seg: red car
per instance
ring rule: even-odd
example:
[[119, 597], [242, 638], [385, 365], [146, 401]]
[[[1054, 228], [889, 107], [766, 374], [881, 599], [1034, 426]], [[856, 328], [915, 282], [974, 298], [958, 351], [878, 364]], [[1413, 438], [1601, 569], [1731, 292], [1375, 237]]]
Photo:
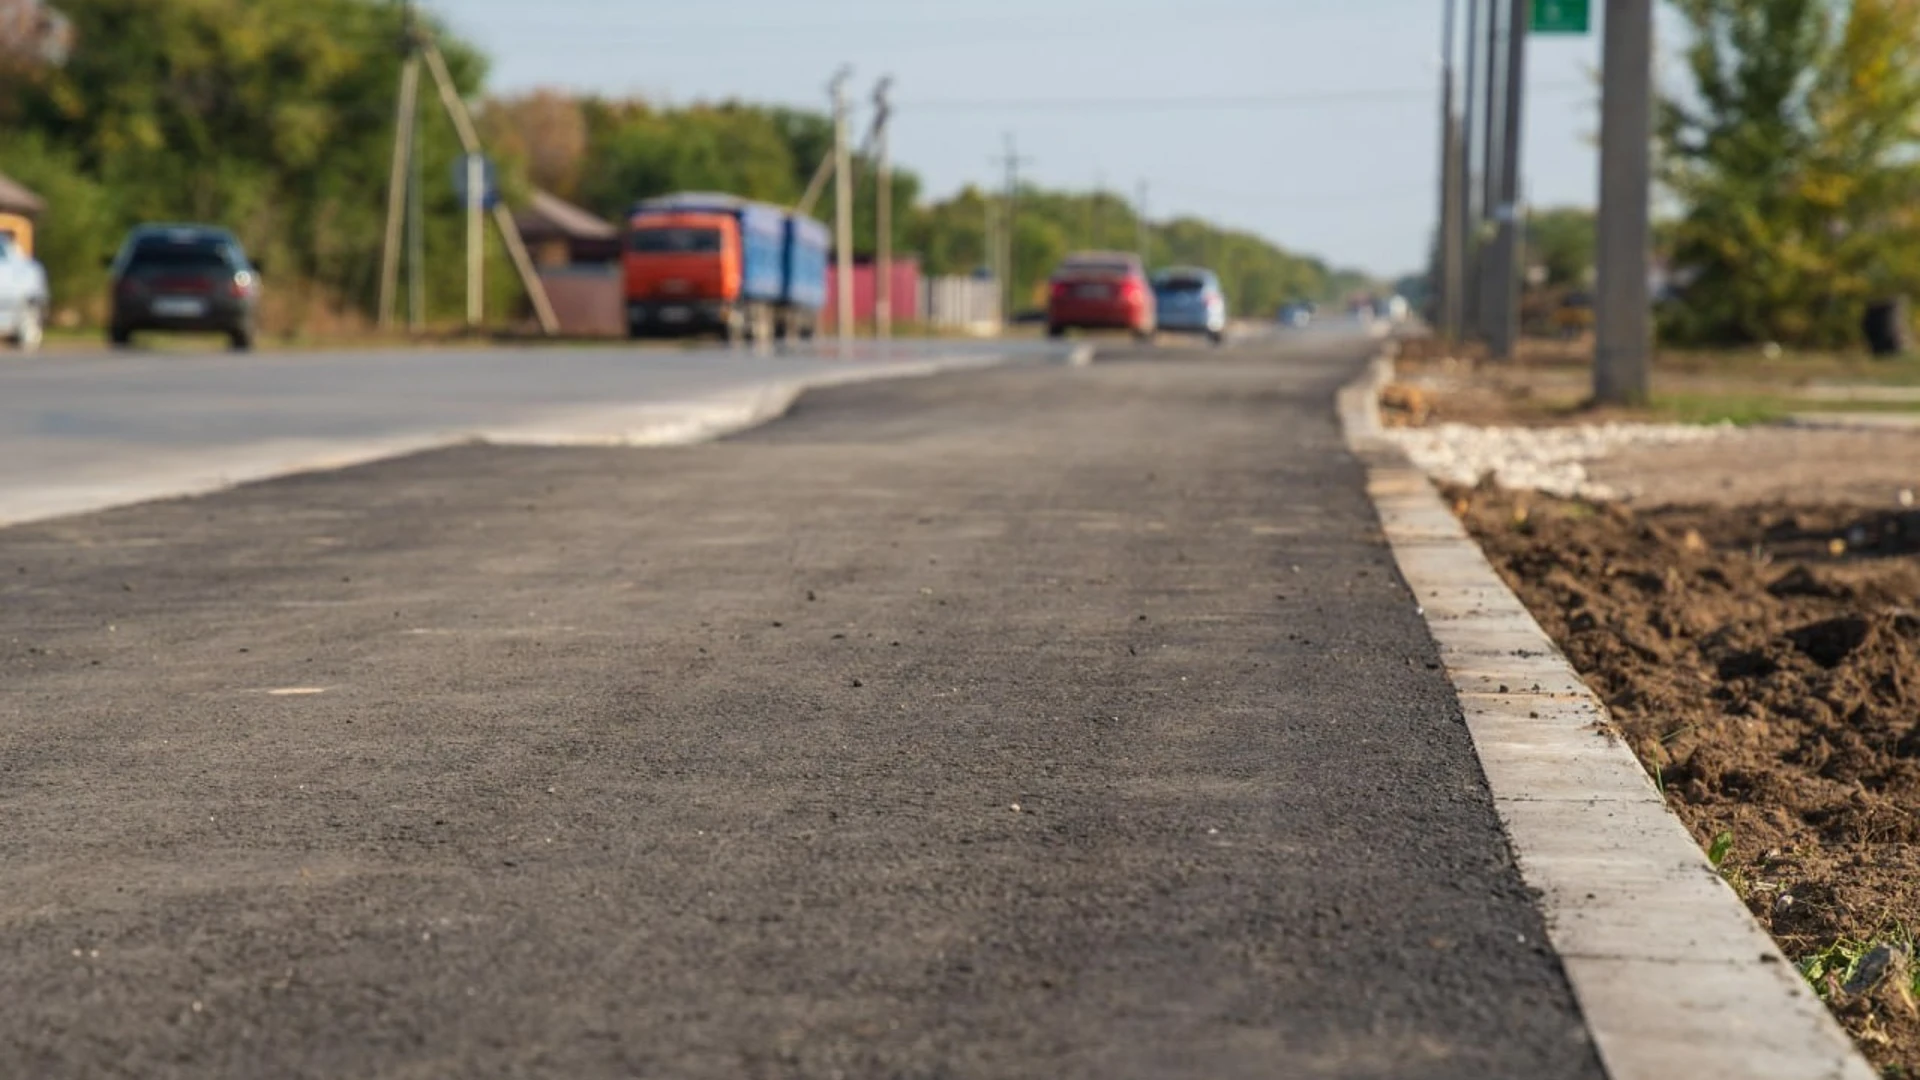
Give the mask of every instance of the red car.
[[1156, 302], [1139, 257], [1125, 252], [1088, 252], [1068, 256], [1051, 277], [1048, 308], [1048, 336], [1059, 338], [1071, 329], [1128, 330], [1144, 342], [1156, 331]]

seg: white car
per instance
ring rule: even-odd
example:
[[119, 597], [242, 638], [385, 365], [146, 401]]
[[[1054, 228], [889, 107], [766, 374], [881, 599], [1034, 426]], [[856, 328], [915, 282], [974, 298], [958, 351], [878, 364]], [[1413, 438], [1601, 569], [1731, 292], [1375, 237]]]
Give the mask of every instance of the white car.
[[41, 264], [29, 257], [10, 233], [0, 232], [0, 339], [22, 350], [32, 350], [41, 345], [50, 298], [47, 276]]

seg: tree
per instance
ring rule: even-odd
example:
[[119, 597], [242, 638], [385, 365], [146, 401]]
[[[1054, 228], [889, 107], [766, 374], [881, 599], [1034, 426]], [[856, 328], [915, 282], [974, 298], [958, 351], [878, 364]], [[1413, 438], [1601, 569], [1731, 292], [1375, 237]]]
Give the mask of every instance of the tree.
[[1671, 231], [1673, 269], [1688, 284], [1662, 320], [1668, 335], [1687, 342], [1730, 344], [1763, 341], [1834, 347], [1856, 341], [1863, 307], [1876, 293], [1920, 289], [1920, 226], [1913, 209], [1920, 195], [1914, 152], [1920, 139], [1920, 4], [1905, 0], [1676, 0], [1694, 38], [1687, 60], [1694, 84], [1692, 98], [1665, 101], [1660, 126], [1664, 181], [1685, 209]]
[[490, 149], [499, 156], [517, 158], [523, 162], [529, 182], [564, 199], [577, 199], [589, 152], [589, 123], [580, 99], [558, 90], [542, 89], [514, 98], [489, 100], [479, 119]]
[[1583, 208], [1555, 208], [1532, 214], [1527, 225], [1526, 246], [1533, 260], [1538, 262], [1546, 271], [1546, 285], [1556, 288], [1574, 287], [1590, 284], [1595, 270], [1596, 224], [1594, 211]]
[[[0, 161], [45, 159], [105, 193], [106, 209], [89, 199], [51, 198], [46, 231], [78, 246], [50, 252], [49, 272], [57, 278], [81, 282], [130, 225], [145, 221], [190, 220], [229, 226], [267, 266], [269, 314], [277, 323], [297, 323], [350, 309], [370, 310], [375, 293], [401, 51], [399, 11], [379, 0], [62, 0], [74, 31], [73, 53], [64, 68], [33, 79], [0, 78], [0, 99], [16, 103], [16, 116], [0, 136]], [[449, 176], [459, 144], [429, 95], [422, 112], [421, 147], [427, 181], [428, 252], [458, 252], [465, 235]], [[439, 43], [462, 95], [477, 92], [486, 66], [475, 51], [441, 33]], [[449, 311], [458, 305], [464, 266], [459, 258], [429, 259], [429, 293]], [[500, 301], [515, 293], [506, 264], [495, 254]], [[506, 176], [509, 191], [522, 186], [518, 177]]]

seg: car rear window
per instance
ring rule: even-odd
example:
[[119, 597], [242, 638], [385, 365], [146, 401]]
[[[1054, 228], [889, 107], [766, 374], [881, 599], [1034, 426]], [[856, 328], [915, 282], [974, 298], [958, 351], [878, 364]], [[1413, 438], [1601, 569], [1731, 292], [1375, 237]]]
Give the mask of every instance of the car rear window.
[[1127, 276], [1134, 272], [1133, 265], [1123, 262], [1103, 261], [1099, 262], [1089, 261], [1087, 262], [1070, 262], [1062, 265], [1059, 272], [1060, 276], [1081, 277], [1106, 277]]
[[665, 228], [646, 228], [635, 230], [630, 237], [629, 248], [634, 253], [710, 253], [721, 251], [721, 234], [719, 230], [706, 228], [669, 227]]
[[236, 261], [224, 245], [201, 243], [186, 244], [162, 242], [158, 243], [144, 243], [136, 247], [128, 263], [130, 268], [202, 271], [219, 272], [233, 269]]
[[1160, 279], [1155, 284], [1156, 291], [1171, 293], [1189, 293], [1205, 291], [1207, 284], [1203, 277], [1188, 275], [1175, 275]]

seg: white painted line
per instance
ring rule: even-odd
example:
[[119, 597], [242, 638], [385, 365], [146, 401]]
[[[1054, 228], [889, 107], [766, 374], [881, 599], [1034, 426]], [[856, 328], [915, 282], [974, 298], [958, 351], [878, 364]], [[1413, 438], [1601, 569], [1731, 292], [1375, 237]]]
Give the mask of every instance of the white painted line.
[[1383, 356], [1364, 379], [1342, 391], [1340, 409], [1350, 446], [1368, 467], [1370, 491], [1400, 569], [1423, 610], [1457, 693], [1484, 772], [1525, 881], [1537, 891], [1549, 930], [1610, 1080], [1874, 1080], [1874, 1072], [1804, 980], [1717, 874], [1625, 744], [1612, 735], [1606, 710], [1494, 569], [1424, 476], [1382, 435], [1377, 398], [1393, 367]]

